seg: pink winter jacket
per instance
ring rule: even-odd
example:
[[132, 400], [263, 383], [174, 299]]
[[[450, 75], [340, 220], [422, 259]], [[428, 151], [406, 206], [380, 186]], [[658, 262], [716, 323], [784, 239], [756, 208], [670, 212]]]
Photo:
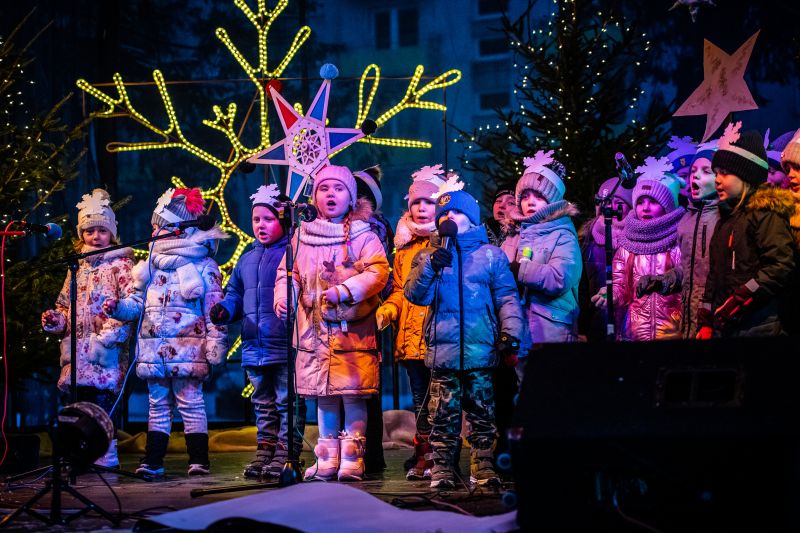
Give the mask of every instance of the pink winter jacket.
[[[106, 298], [119, 299], [124, 298], [134, 293], [134, 284], [132, 280], [133, 252], [131, 248], [122, 248], [80, 261], [77, 273], [77, 381], [79, 386], [88, 386], [115, 392], [120, 390], [128, 365], [128, 341], [132, 326], [130, 322], [117, 320], [106, 316], [102, 309], [102, 305]], [[43, 328], [49, 333], [66, 333], [61, 342], [61, 372], [57, 387], [66, 391], [70, 384], [70, 353], [69, 309], [70, 305], [69, 294], [70, 275], [68, 274], [56, 302], [57, 322], [56, 326]]]
[[618, 249], [613, 260], [614, 303], [617, 327], [620, 337], [624, 340], [644, 341], [680, 338], [681, 297], [680, 292], [662, 296], [656, 292], [636, 298], [636, 287], [641, 275], [661, 275], [679, 265], [681, 261], [680, 249], [676, 244], [666, 252], [642, 255], [633, 253], [622, 247]]
[[[292, 247], [296, 252], [293, 278], [297, 310], [294, 343], [296, 350], [297, 393], [307, 396], [349, 395], [369, 395], [379, 393], [380, 356], [376, 340], [375, 311], [379, 303], [378, 295], [388, 281], [389, 266], [382, 243], [365, 221], [369, 207], [359, 200], [350, 229], [350, 253], [343, 237], [343, 225], [320, 219], [301, 225], [298, 246], [296, 236]], [[284, 257], [278, 269], [274, 295], [276, 305], [286, 302], [286, 266]], [[332, 307], [322, 301], [321, 294], [331, 286], [337, 286], [343, 300], [349, 292], [353, 299]]]

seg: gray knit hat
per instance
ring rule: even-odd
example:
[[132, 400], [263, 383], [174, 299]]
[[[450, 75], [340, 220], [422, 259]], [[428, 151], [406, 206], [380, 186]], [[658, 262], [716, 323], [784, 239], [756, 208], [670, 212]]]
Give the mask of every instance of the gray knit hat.
[[203, 213], [205, 202], [199, 189], [195, 188], [189, 189], [185, 188], [171, 189], [166, 190], [159, 199], [151, 217], [151, 224], [161, 227], [169, 225], [173, 225], [183, 221], [195, 220], [197, 216]]
[[517, 183], [515, 190], [517, 206], [519, 209], [522, 193], [527, 190], [537, 191], [549, 204], [563, 199], [565, 188], [563, 178], [566, 172], [562, 164], [552, 158], [553, 150], [545, 152], [541, 150], [532, 157], [525, 157], [524, 162], [526, 168], [524, 173]]

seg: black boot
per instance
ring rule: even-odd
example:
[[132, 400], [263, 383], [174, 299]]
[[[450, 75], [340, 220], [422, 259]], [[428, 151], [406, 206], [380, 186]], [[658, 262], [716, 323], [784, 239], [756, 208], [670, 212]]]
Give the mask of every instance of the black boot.
[[164, 475], [164, 471], [163, 460], [166, 453], [169, 440], [169, 434], [158, 431], [148, 431], [147, 435], [145, 455], [141, 460], [139, 466], [135, 472], [146, 476], [160, 477]]
[[210, 473], [210, 462], [208, 452], [208, 433], [186, 433], [185, 438], [187, 451], [189, 458], [189, 464], [188, 473], [190, 476], [195, 475], [206, 475]]
[[288, 451], [285, 445], [279, 442], [275, 447], [273, 455], [270, 462], [265, 467], [263, 471], [264, 476], [272, 478], [280, 478], [281, 473], [288, 458]]
[[265, 469], [272, 459], [275, 452], [276, 447], [274, 443], [258, 443], [255, 458], [244, 470], [244, 477], [251, 479], [255, 479], [260, 477], [265, 474]]
[[376, 474], [384, 471], [386, 468], [382, 443], [383, 431], [383, 416], [381, 394], [371, 396], [366, 400], [367, 408], [367, 417], [366, 442], [364, 458], [365, 473], [370, 474]]

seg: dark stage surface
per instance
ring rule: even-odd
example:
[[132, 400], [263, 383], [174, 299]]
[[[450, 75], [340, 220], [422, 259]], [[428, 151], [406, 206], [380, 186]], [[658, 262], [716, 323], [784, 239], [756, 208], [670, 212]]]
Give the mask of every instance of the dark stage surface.
[[[72, 527], [48, 527], [26, 515], [19, 517], [9, 531], [95, 531], [101, 529], [108, 531], [129, 531], [141, 518], [254, 494], [258, 491], [216, 494], [193, 498], [189, 495], [192, 489], [211, 489], [228, 485], [238, 485], [251, 482], [243, 478], [242, 471], [253, 455], [247, 452], [212, 453], [212, 475], [189, 478], [186, 474], [186, 456], [181, 454], [168, 454], [165, 463], [167, 474], [164, 480], [149, 483], [113, 474], [103, 475], [119, 497], [125, 518], [119, 528], [110, 527], [108, 522], [98, 517], [83, 517], [74, 522]], [[387, 469], [382, 475], [372, 476], [367, 480], [346, 485], [363, 490], [384, 501], [409, 509], [461, 512], [456, 506], [465, 512], [478, 516], [494, 515], [509, 512], [500, 499], [502, 491], [481, 487], [470, 494], [462, 484], [456, 491], [438, 494], [429, 487], [429, 482], [406, 482], [403, 461], [411, 455], [410, 449], [385, 450]], [[86, 474], [78, 477], [75, 487], [84, 495], [109, 512], [116, 513], [118, 509], [116, 500], [107, 487], [96, 474]], [[0, 503], [3, 514], [29, 499], [43, 484], [43, 480], [27, 480], [27, 485], [17, 484], [13, 490], [4, 485]], [[133, 470], [138, 464], [139, 455], [126, 454], [120, 456], [123, 469]], [[64, 495], [64, 507], [67, 511], [78, 508], [76, 501]], [[469, 472], [468, 450], [463, 450], [461, 461], [462, 471]], [[307, 451], [301, 456], [308, 466], [313, 463], [313, 456]], [[49, 497], [43, 500], [39, 508], [49, 510]], [[411, 531], [401, 524], [396, 524], [401, 530]], [[42, 458], [41, 463], [46, 464], [47, 459]], [[337, 530], [332, 524], [331, 531]], [[281, 489], [261, 489], [271, 491]]]

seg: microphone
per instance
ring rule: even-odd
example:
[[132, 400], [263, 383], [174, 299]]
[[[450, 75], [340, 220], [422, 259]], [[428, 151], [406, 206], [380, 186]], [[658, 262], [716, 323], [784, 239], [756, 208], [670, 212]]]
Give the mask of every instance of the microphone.
[[44, 225], [40, 224], [32, 223], [23, 220], [19, 222], [25, 232], [30, 233], [43, 233], [48, 240], [58, 240], [62, 235], [62, 231], [61, 227], [53, 223], [49, 223]]
[[449, 245], [451, 240], [456, 238], [458, 232], [458, 228], [457, 224], [453, 221], [448, 219], [442, 222], [439, 226], [439, 235], [441, 239], [441, 243], [440, 247], [446, 249]]
[[209, 230], [216, 224], [213, 216], [205, 214], [201, 214], [194, 220], [183, 221], [173, 224], [169, 224], [168, 227], [175, 227], [182, 230], [192, 227], [198, 227], [200, 230], [205, 231]]
[[623, 153], [617, 152], [615, 155], [616, 168], [619, 174], [620, 182], [620, 186], [626, 189], [631, 189], [635, 186], [636, 178], [631, 167]]
[[310, 204], [304, 203], [296, 203], [289, 201], [284, 201], [275, 203], [283, 208], [284, 212], [288, 210], [293, 209], [296, 217], [302, 222], [313, 222], [318, 216], [318, 211], [316, 207]]

